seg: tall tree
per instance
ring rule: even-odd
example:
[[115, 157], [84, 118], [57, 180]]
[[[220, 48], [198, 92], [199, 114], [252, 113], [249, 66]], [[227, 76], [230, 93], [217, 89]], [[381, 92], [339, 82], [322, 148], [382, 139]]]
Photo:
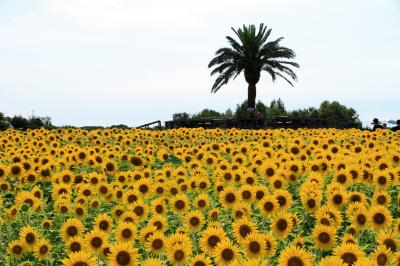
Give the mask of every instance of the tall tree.
[[248, 108], [255, 108], [256, 90], [256, 85], [260, 78], [261, 71], [265, 71], [269, 74], [274, 82], [277, 77], [281, 77], [293, 86], [291, 80], [296, 80], [297, 77], [291, 67], [299, 68], [299, 64], [288, 60], [293, 59], [295, 55], [294, 51], [288, 48], [280, 46], [280, 42], [283, 38], [279, 38], [273, 41], [267, 42], [272, 29], [269, 29], [261, 23], [257, 32], [255, 25], [245, 26], [236, 30], [233, 27], [232, 29], [239, 41], [229, 36], [225, 36], [231, 47], [227, 47], [217, 50], [215, 56], [210, 62], [208, 68], [216, 67], [212, 70], [211, 75], [218, 74], [211, 91], [215, 93], [224, 85], [228, 83], [232, 78], [235, 79], [243, 70], [245, 79], [248, 84]]

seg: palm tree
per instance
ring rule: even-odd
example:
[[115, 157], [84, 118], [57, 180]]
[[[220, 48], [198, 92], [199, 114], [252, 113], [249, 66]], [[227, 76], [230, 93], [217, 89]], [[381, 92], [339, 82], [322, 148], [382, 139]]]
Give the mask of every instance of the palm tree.
[[288, 48], [280, 46], [279, 42], [283, 39], [282, 37], [268, 43], [267, 40], [271, 33], [271, 29], [268, 29], [264, 24], [260, 24], [257, 34], [255, 25], [245, 26], [241, 29], [236, 30], [232, 28], [235, 34], [239, 38], [239, 42], [229, 36], [226, 37], [231, 47], [227, 47], [217, 50], [216, 55], [210, 62], [208, 66], [210, 68], [215, 66], [210, 75], [219, 74], [213, 85], [211, 92], [215, 93], [224, 85], [228, 83], [231, 78], [235, 79], [243, 70], [245, 79], [248, 84], [248, 108], [255, 108], [256, 90], [256, 85], [260, 78], [261, 71], [265, 71], [270, 74], [274, 82], [277, 77], [281, 77], [293, 86], [291, 79], [296, 81], [297, 77], [290, 66], [298, 68], [299, 64], [286, 60], [295, 58], [295, 52]]

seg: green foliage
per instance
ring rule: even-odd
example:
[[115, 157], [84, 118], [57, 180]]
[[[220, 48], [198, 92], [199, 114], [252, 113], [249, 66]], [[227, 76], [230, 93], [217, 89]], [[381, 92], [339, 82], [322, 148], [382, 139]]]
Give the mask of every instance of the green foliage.
[[353, 108], [348, 108], [336, 101], [331, 102], [325, 101], [320, 104], [319, 110], [319, 117], [326, 119], [329, 127], [344, 128], [349, 128], [353, 127], [357, 128], [361, 128], [362, 125], [357, 113]]
[[191, 117], [192, 119], [196, 119], [213, 118], [225, 118], [225, 114], [224, 113], [220, 113], [214, 110], [205, 108], [207, 109], [204, 109], [200, 112], [196, 114]]
[[[247, 110], [248, 106], [247, 100], [246, 100], [242, 103], [237, 105], [234, 114], [234, 118], [237, 119], [244, 119], [248, 118], [249, 114]], [[260, 113], [262, 118], [267, 116], [267, 111], [268, 107], [263, 103], [260, 101], [259, 100], [256, 104], [256, 108]]]
[[190, 115], [188, 113], [184, 112], [182, 113], [177, 113], [173, 114], [173, 121], [187, 120], [190, 119]]

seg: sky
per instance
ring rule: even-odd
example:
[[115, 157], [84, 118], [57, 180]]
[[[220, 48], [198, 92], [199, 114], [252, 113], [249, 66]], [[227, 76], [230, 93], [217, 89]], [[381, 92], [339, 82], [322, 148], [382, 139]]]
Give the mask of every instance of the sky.
[[38, 116], [51, 116], [53, 124], [78, 126], [91, 125], [108, 126], [118, 124], [134, 126], [157, 120], [171, 120], [173, 113], [181, 112], [196, 113], [206, 108], [222, 111], [233, 108], [247, 97], [247, 85], [242, 74], [214, 94], [210, 91], [216, 76], [211, 76], [207, 66], [217, 49], [228, 46], [225, 36], [233, 36], [231, 27], [236, 28], [246, 25], [263, 23], [272, 29], [271, 40], [284, 36], [281, 44], [296, 51], [295, 61], [301, 65], [296, 71], [298, 78], [293, 87], [281, 80], [273, 82], [267, 73], [263, 73], [257, 87], [257, 99], [267, 103], [280, 97], [284, 102], [287, 110], [317, 106], [324, 100], [337, 101], [356, 110], [364, 124], [370, 123], [375, 116], [382, 120], [400, 119], [400, 0], [390, 0], [204, 0], [200, 1], [178, 0], [0, 0], [0, 111], [9, 116], [18, 115], [29, 116], [33, 113]]

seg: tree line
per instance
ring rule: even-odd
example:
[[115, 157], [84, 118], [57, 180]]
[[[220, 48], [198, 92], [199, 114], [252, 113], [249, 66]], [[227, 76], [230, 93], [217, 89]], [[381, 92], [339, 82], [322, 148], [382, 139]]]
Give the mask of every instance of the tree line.
[[[318, 108], [311, 107], [289, 111], [286, 109], [283, 102], [280, 98], [276, 100], [272, 100], [268, 106], [259, 100], [256, 104], [256, 109], [260, 112], [261, 118], [268, 118], [280, 116], [286, 116], [292, 118], [316, 118], [325, 119], [328, 127], [343, 128], [362, 128], [362, 124], [359, 118], [359, 116], [355, 109], [347, 107], [336, 101], [328, 102], [330, 101], [323, 101]], [[245, 101], [237, 105], [234, 111], [229, 109], [224, 112], [220, 112], [207, 108], [195, 114], [190, 114], [186, 112], [177, 113], [173, 114], [173, 120], [204, 119], [214, 118], [217, 119], [244, 119], [248, 118], [248, 110], [247, 112], [248, 104], [246, 99]]]
[[19, 129], [23, 130], [41, 128], [52, 128], [53, 126], [51, 122], [51, 118], [47, 116], [44, 117], [34, 116], [27, 118], [24, 117], [20, 115], [15, 115], [12, 117], [5, 116], [4, 114], [0, 112], [0, 131], [5, 130], [9, 128]]

